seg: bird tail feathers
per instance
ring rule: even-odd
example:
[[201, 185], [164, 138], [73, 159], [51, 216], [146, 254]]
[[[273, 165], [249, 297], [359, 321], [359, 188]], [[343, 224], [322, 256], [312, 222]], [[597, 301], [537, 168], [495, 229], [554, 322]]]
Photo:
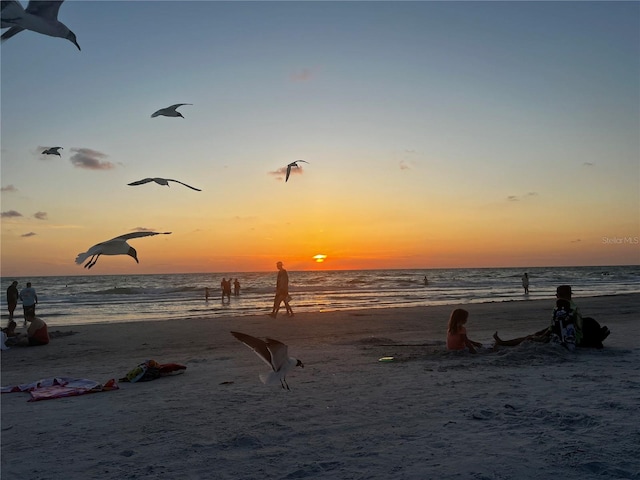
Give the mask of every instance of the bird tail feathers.
[[78, 254], [75, 261], [76, 264], [82, 264], [89, 256], [88, 252], [84, 252], [79, 254]]
[[260, 374], [259, 376], [264, 385], [269, 385], [278, 384], [280, 383], [280, 379], [279, 375], [275, 372], [271, 372], [267, 374]]

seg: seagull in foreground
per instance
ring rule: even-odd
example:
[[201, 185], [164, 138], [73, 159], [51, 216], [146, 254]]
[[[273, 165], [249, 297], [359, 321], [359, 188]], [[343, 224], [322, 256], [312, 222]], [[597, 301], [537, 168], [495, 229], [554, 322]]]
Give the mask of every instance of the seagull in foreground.
[[139, 263], [136, 250], [127, 243], [127, 240], [137, 238], [162, 234], [169, 234], [172, 232], [148, 232], [133, 232], [119, 236], [107, 241], [99, 243], [93, 246], [87, 251], [79, 254], [75, 260], [76, 264], [81, 264], [90, 256], [90, 260], [83, 267], [89, 269], [93, 267], [97, 261], [100, 255], [118, 255], [125, 254], [132, 257]]
[[168, 182], [176, 182], [196, 191], [201, 191], [201, 189], [196, 188], [186, 184], [180, 181], [172, 179], [168, 179], [157, 177], [153, 178], [147, 178], [127, 184], [130, 186], [133, 186], [145, 184], [150, 182], [154, 182], [160, 185], [169, 186]]
[[80, 50], [75, 34], [57, 19], [59, 9], [64, 0], [56, 1], [29, 1], [26, 9], [17, 1], [13, 0], [5, 1], [1, 1], [1, 28], [10, 28], [0, 38], [3, 42], [24, 30], [29, 30], [49, 36], [63, 38], [70, 41]]
[[180, 104], [175, 104], [171, 106], [164, 108], [158, 110], [151, 115], [151, 119], [152, 118], [159, 116], [176, 117], [180, 117], [184, 118], [182, 114], [176, 110], [179, 107], [185, 105], [194, 105], [189, 103], [178, 103]]
[[302, 168], [296, 163], [299, 162], [303, 162], [308, 164], [310, 162], [308, 162], [304, 160], [297, 160], [287, 165], [286, 177], [285, 182], [287, 182], [290, 175], [291, 169], [293, 167], [298, 168]]
[[42, 154], [47, 155], [56, 155], [61, 156], [60, 152], [58, 151], [64, 147], [50, 147], [42, 152]]
[[273, 384], [278, 379], [283, 389], [290, 390], [285, 377], [288, 372], [297, 366], [304, 368], [304, 366], [300, 360], [288, 356], [288, 346], [274, 339], [266, 338], [265, 341], [249, 335], [237, 332], [231, 331], [231, 334], [237, 339], [253, 350], [261, 359], [271, 367], [273, 371], [268, 374], [260, 374], [261, 381], [265, 384]]

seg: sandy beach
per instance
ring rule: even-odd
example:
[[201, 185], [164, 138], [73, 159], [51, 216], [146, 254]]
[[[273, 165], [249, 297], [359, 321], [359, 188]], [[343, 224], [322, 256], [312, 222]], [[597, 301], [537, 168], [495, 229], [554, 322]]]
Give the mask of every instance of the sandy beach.
[[[556, 345], [527, 344], [493, 351], [488, 347], [478, 354], [445, 351], [446, 323], [452, 306], [383, 309], [302, 314], [273, 320], [265, 314], [246, 317], [59, 327], [52, 323], [49, 330], [74, 334], [56, 336], [47, 347], [14, 348], [2, 352], [2, 386], [18, 385], [50, 377], [77, 377], [103, 382], [120, 378], [145, 359], [187, 365], [186, 373], [143, 383], [121, 383], [118, 390], [29, 403], [29, 393], [2, 394], [1, 479], [412, 479], [640, 479], [640, 432], [636, 415], [640, 397], [639, 294], [574, 299], [584, 315], [593, 317], [612, 330], [603, 350], [580, 349], [572, 353]], [[467, 329], [470, 337], [490, 347], [496, 329], [504, 339], [534, 332], [548, 324], [554, 303], [553, 299], [466, 305], [471, 314]], [[289, 354], [305, 364], [286, 377], [292, 391], [262, 384], [257, 376], [269, 368], [252, 352], [228, 333], [233, 330], [260, 337], [270, 336], [289, 345]], [[382, 356], [394, 356], [393, 362], [378, 362]]]

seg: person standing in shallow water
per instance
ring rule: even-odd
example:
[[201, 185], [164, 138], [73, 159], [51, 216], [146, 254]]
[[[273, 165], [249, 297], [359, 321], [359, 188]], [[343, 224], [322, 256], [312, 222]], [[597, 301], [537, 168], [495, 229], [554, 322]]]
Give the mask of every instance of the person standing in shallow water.
[[23, 304], [23, 310], [24, 314], [25, 322], [26, 323], [28, 319], [35, 317], [35, 308], [38, 301], [37, 295], [35, 290], [32, 286], [31, 282], [27, 282], [26, 287], [19, 292], [19, 297]]
[[276, 292], [272, 311], [269, 315], [273, 318], [276, 318], [282, 302], [284, 302], [288, 316], [294, 316], [293, 312], [289, 304], [290, 296], [289, 298], [288, 288], [289, 280], [287, 271], [283, 268], [283, 264], [280, 260], [276, 265], [279, 271], [277, 278]]
[[19, 292], [17, 288], [18, 284], [18, 281], [13, 281], [11, 285], [7, 289], [6, 296], [7, 294], [7, 303], [9, 314], [9, 324], [13, 320], [15, 308], [17, 307], [19, 296]]
[[240, 284], [237, 278], [236, 278], [233, 283], [234, 287], [234, 296], [239, 296], [240, 292]]
[[529, 280], [528, 273], [525, 272], [523, 276], [522, 277], [522, 285], [524, 290], [524, 294], [527, 295], [529, 294]]

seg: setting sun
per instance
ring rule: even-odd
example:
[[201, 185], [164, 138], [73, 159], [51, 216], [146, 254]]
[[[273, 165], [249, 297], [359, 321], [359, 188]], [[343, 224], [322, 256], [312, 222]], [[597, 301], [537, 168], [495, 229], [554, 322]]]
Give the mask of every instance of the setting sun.
[[322, 254], [318, 254], [313, 257], [316, 262], [318, 263], [322, 263], [327, 257], [327, 256]]

